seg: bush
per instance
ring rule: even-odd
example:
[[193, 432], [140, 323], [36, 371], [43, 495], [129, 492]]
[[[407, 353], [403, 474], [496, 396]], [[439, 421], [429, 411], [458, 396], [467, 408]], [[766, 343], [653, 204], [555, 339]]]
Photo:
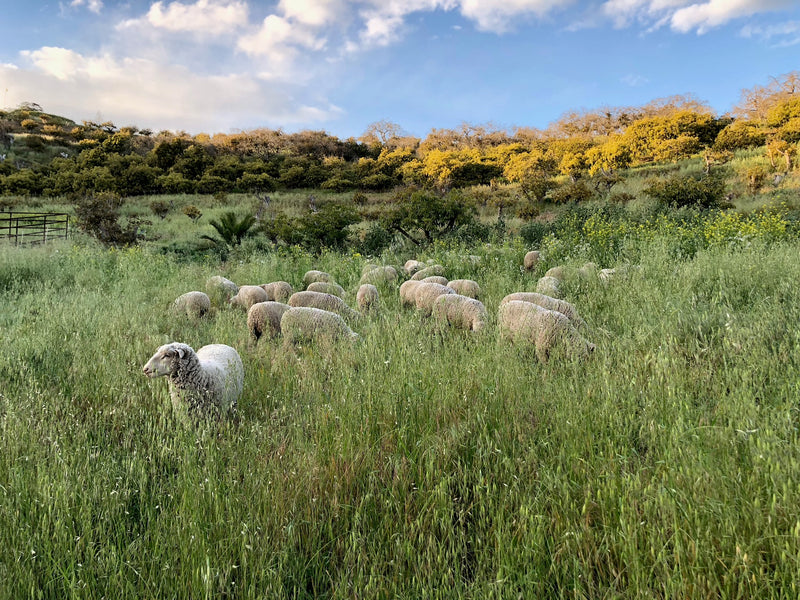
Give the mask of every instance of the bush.
[[359, 248], [360, 253], [366, 256], [378, 256], [386, 249], [390, 246], [393, 241], [393, 237], [391, 233], [375, 222], [365, 231], [360, 241]]
[[550, 201], [554, 203], [561, 204], [572, 202], [581, 202], [590, 200], [594, 195], [591, 189], [582, 181], [576, 181], [560, 186], [550, 191], [549, 196]]
[[183, 214], [189, 217], [193, 222], [197, 222], [197, 221], [203, 214], [197, 206], [193, 205], [186, 205], [182, 210]]
[[323, 248], [332, 249], [344, 249], [350, 233], [349, 227], [359, 222], [359, 217], [357, 212], [353, 207], [334, 203], [326, 203], [317, 212], [307, 214], [297, 219], [297, 229], [301, 237], [301, 245], [313, 252], [320, 252]]
[[81, 229], [105, 245], [116, 247], [136, 244], [138, 238], [139, 227], [149, 222], [137, 217], [129, 217], [124, 226], [120, 222], [121, 217], [120, 210], [125, 201], [116, 194], [107, 192], [84, 196], [74, 204], [77, 225]]
[[466, 201], [461, 194], [452, 192], [444, 197], [431, 192], [412, 189], [404, 190], [396, 195], [394, 204], [381, 219], [381, 225], [388, 230], [398, 232], [416, 245], [423, 243], [430, 243], [451, 233], [461, 226], [475, 221], [476, 211], [474, 205]]
[[539, 247], [543, 239], [550, 233], [551, 229], [550, 225], [546, 223], [536, 221], [532, 221], [521, 226], [519, 234], [526, 246], [533, 247]]
[[726, 193], [724, 180], [709, 176], [700, 179], [690, 176], [674, 175], [666, 179], [652, 180], [644, 192], [662, 204], [675, 207], [693, 206], [706, 209], [717, 207], [724, 198]]
[[168, 215], [171, 208], [170, 203], [164, 200], [158, 199], [154, 199], [149, 203], [149, 207], [153, 214], [163, 220]]

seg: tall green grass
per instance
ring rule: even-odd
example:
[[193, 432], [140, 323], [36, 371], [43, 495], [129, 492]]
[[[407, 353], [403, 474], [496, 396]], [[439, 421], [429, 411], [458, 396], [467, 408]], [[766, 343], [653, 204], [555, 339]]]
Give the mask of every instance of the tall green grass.
[[[433, 247], [423, 257], [445, 264], [451, 277], [471, 276], [481, 284], [493, 323], [483, 335], [436, 331], [431, 322], [400, 308], [396, 288], [382, 288], [382, 313], [357, 328], [363, 339], [356, 346], [313, 344], [291, 352], [278, 341], [252, 342], [242, 313], [222, 307], [198, 323], [169, 313], [170, 302], [218, 272], [241, 284], [284, 279], [298, 286], [307, 268], [327, 270], [348, 290], [355, 291], [364, 259], [354, 254], [265, 254], [227, 263], [181, 263], [145, 249], [111, 251], [60, 245], [0, 252], [0, 598], [203, 597], [270, 598], [764, 597], [795, 598], [800, 584], [800, 452], [798, 442], [800, 379], [799, 242], [703, 248], [690, 259], [675, 259], [669, 238], [655, 236], [638, 246], [639, 267], [605, 285], [571, 276], [565, 283], [566, 294], [587, 322], [597, 350], [589, 362], [537, 361], [532, 351], [500, 340], [494, 322], [498, 302], [508, 292], [531, 289], [552, 260], [578, 267], [586, 257], [579, 250], [551, 255], [532, 276], [520, 270], [524, 248], [517, 244], [462, 250]], [[180, 426], [172, 415], [165, 381], [144, 378], [140, 368], [158, 346], [172, 339], [192, 344], [225, 343], [238, 348], [247, 369], [238, 422], [194, 429]], [[386, 256], [386, 262], [400, 263], [410, 256]], [[462, 253], [481, 256], [474, 267]]]

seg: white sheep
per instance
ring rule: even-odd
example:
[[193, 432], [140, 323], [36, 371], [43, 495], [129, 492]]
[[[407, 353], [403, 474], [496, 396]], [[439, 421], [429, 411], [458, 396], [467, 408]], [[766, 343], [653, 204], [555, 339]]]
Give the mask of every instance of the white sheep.
[[212, 302], [219, 306], [225, 304], [234, 296], [238, 293], [238, 286], [233, 282], [219, 275], [210, 277], [206, 281], [206, 290]]
[[418, 285], [422, 283], [421, 281], [413, 280], [406, 280], [400, 287], [399, 291], [400, 299], [400, 303], [402, 307], [411, 307], [415, 306], [415, 292]]
[[363, 284], [367, 283], [375, 285], [380, 284], [391, 284], [396, 282], [398, 278], [397, 270], [392, 266], [378, 266], [363, 274], [359, 283]]
[[229, 300], [229, 305], [233, 307], [237, 307], [246, 311], [256, 303], [268, 301], [268, 297], [267, 293], [262, 287], [253, 285], [242, 285], [239, 289], [237, 294]]
[[445, 269], [442, 265], [434, 264], [426, 267], [416, 272], [411, 278], [413, 280], [418, 280], [420, 281], [430, 276], [445, 276]]
[[583, 338], [567, 317], [559, 312], [543, 308], [533, 303], [515, 300], [501, 305], [498, 312], [498, 324], [502, 337], [515, 342], [530, 343], [534, 345], [537, 357], [543, 362], [547, 361], [553, 351], [557, 349], [570, 357], [584, 357], [595, 350], [595, 345]]
[[598, 276], [603, 283], [607, 283], [613, 279], [617, 273], [617, 270], [613, 268], [606, 268], [599, 271]]
[[329, 282], [333, 281], [333, 277], [329, 274], [325, 272], [317, 270], [309, 270], [304, 274], [303, 279], [303, 285], [306, 289], [310, 283], [317, 282]]
[[173, 308], [176, 312], [185, 313], [188, 317], [198, 318], [204, 316], [210, 311], [211, 303], [209, 296], [203, 292], [197, 291], [190, 291], [178, 297], [173, 304]]
[[375, 310], [378, 308], [379, 294], [376, 286], [369, 284], [362, 284], [359, 288], [356, 295], [356, 303], [360, 311], [365, 312], [370, 312]]
[[555, 277], [549, 276], [544, 276], [537, 281], [536, 292], [556, 298], [561, 298], [561, 293], [560, 289], [561, 285], [561, 281]]
[[346, 304], [344, 300], [335, 295], [311, 291], [303, 291], [293, 294], [289, 299], [288, 304], [292, 307], [311, 307], [333, 312], [339, 315], [349, 323], [356, 323], [361, 319], [361, 315]]
[[479, 299], [482, 294], [482, 291], [479, 285], [476, 281], [468, 279], [456, 279], [448, 282], [446, 285], [455, 291], [457, 294], [470, 297], [470, 298]]
[[446, 294], [455, 294], [455, 291], [448, 287], [437, 283], [428, 283], [420, 281], [414, 291], [415, 307], [425, 316], [430, 316], [433, 308], [433, 302], [440, 296]]
[[261, 288], [264, 289], [267, 294], [267, 301], [272, 301], [285, 303], [294, 292], [293, 287], [287, 281], [275, 281], [270, 283], [260, 285]]
[[476, 299], [458, 294], [445, 294], [437, 297], [433, 302], [432, 315], [437, 322], [457, 328], [478, 332], [484, 329], [488, 321], [488, 314], [483, 303]]
[[339, 284], [332, 282], [313, 282], [308, 286], [306, 291], [312, 291], [330, 294], [337, 296], [340, 298], [344, 299], [346, 294], [345, 290]]
[[144, 374], [151, 378], [167, 375], [172, 404], [178, 415], [186, 414], [193, 419], [204, 417], [219, 417], [232, 413], [243, 390], [244, 370], [240, 356], [234, 348], [223, 344], [213, 344], [204, 346], [195, 352], [188, 344], [173, 342], [160, 347], [143, 367]]
[[569, 318], [575, 327], [580, 328], [585, 327], [586, 323], [580, 316], [574, 305], [564, 300], [551, 297], [540, 293], [532, 292], [516, 292], [506, 296], [501, 300], [500, 305], [501, 306], [510, 301], [523, 301], [533, 303], [543, 308], [560, 312]]
[[577, 273], [580, 279], [586, 281], [590, 281], [596, 279], [598, 270], [597, 265], [593, 262], [588, 262], [578, 269]]
[[425, 268], [425, 264], [426, 263], [411, 259], [405, 263], [403, 268], [408, 275], [413, 275], [421, 269]]
[[270, 338], [274, 338], [280, 335], [280, 322], [284, 312], [290, 308], [289, 305], [274, 301], [258, 302], [251, 306], [247, 314], [247, 325], [250, 332], [257, 343], [264, 333]]
[[523, 266], [526, 271], [530, 271], [534, 270], [538, 263], [540, 259], [540, 252], [537, 250], [526, 252], [523, 261]]
[[544, 277], [552, 277], [559, 280], [563, 282], [565, 278], [566, 274], [566, 269], [562, 266], [556, 266], [551, 268], [545, 273]]
[[331, 341], [342, 339], [354, 341], [359, 338], [358, 334], [352, 331], [341, 316], [335, 313], [318, 308], [308, 307], [293, 307], [285, 311], [281, 319], [281, 331], [286, 344], [294, 344], [319, 339]]
[[419, 281], [430, 283], [436, 283], [447, 286], [448, 284], [449, 286], [447, 277], [432, 275], [425, 278]]

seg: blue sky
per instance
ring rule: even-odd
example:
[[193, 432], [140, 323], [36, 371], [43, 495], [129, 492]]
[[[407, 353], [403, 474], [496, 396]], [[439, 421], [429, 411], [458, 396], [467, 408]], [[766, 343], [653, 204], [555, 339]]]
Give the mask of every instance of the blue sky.
[[267, 127], [287, 130], [322, 129], [341, 138], [360, 135], [370, 123], [385, 119], [422, 138], [433, 128], [454, 128], [463, 123], [544, 128], [566, 111], [624, 105], [640, 105], [660, 96], [692, 93], [722, 114], [738, 102], [741, 89], [769, 83], [769, 78], [800, 69], [800, 0], [283, 0], [268, 2], [249, 0], [131, 0], [123, 3], [106, 0], [17, 1], [0, 0], [0, 107], [11, 108], [23, 102], [37, 102], [45, 110], [78, 120], [111, 120], [117, 125], [213, 133]]

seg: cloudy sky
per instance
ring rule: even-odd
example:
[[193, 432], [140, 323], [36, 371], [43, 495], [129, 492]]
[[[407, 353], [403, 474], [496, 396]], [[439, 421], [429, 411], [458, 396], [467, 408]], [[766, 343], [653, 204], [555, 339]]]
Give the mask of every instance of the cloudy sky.
[[770, 77], [800, 69], [800, 0], [158, 0], [63, 0], [59, 2], [2, 0], [0, 15], [0, 107], [11, 108], [23, 102], [37, 102], [47, 111], [79, 120], [111, 120], [114, 124], [209, 133], [268, 127], [287, 130], [322, 129], [341, 138], [360, 135], [371, 122], [386, 119], [402, 126], [409, 133], [423, 138], [432, 128], [453, 128], [462, 123], [544, 127], [568, 110], [595, 108], [604, 105], [638, 105], [666, 95], [693, 93], [722, 114], [738, 101], [741, 89], [767, 83]]

